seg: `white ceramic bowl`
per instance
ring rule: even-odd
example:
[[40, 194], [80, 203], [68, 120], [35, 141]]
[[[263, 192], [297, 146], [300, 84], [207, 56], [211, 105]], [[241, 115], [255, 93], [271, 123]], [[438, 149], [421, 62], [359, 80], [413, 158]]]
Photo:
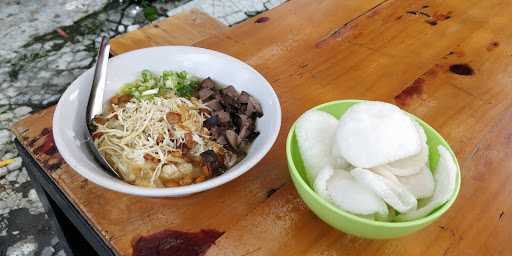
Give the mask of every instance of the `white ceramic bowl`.
[[92, 156], [85, 141], [85, 109], [92, 81], [94, 69], [90, 69], [75, 80], [65, 92], [58, 103], [53, 120], [53, 132], [56, 145], [60, 153], [67, 163], [78, 173], [89, 180], [105, 188], [124, 193], [143, 196], [160, 197], [182, 196], [207, 190], [221, 185], [243, 174], [260, 161], [273, 145], [279, 132], [281, 121], [281, 111], [278, 98], [268, 81], [253, 68], [239, 60], [228, 55], [211, 50], [201, 48], [182, 46], [167, 46], [142, 49], [130, 52], [111, 58], [108, 65], [107, 85], [105, 92], [105, 101], [112, 97], [123, 84], [135, 80], [142, 70], [147, 69], [157, 73], [167, 70], [186, 71], [203, 78], [210, 77], [221, 84], [232, 85], [239, 91], [245, 90], [259, 100], [265, 115], [257, 121], [257, 128], [261, 133], [252, 144], [247, 155], [243, 160], [223, 174], [201, 183], [186, 186], [171, 188], [149, 188], [132, 185], [106, 174]]

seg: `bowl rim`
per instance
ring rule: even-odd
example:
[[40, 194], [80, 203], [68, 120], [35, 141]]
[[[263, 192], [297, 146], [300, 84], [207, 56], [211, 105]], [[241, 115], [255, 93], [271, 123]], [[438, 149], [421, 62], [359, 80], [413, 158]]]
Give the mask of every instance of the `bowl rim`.
[[[229, 59], [244, 68], [248, 69], [264, 82], [262, 86], [268, 88], [272, 96], [275, 100], [275, 104], [272, 104], [273, 118], [269, 121], [277, 123], [268, 140], [257, 152], [242, 165], [237, 167], [236, 169], [200, 183], [177, 187], [161, 188], [152, 188], [133, 185], [125, 182], [121, 180], [122, 183], [115, 182], [106, 177], [102, 177], [84, 170], [89, 168], [74, 159], [67, 151], [69, 147], [62, 137], [58, 136], [54, 136], [55, 143], [65, 161], [74, 171], [96, 184], [107, 189], [123, 193], [140, 196], [159, 197], [170, 197], [183, 196], [201, 192], [218, 187], [235, 179], [251, 169], [264, 158], [271, 149], [277, 140], [282, 123], [282, 112], [279, 97], [270, 83], [261, 73], [248, 64], [234, 57], [227, 54], [209, 49], [197, 47], [176, 45], [177, 46], [160, 46], [143, 48], [131, 51], [112, 57], [110, 61], [125, 58], [131, 55], [136, 55], [143, 51], [162, 49], [168, 49], [192, 51], [196, 51]], [[55, 134], [62, 133], [64, 128], [56, 121], [64, 119], [64, 107], [59, 99], [52, 121], [52, 129]], [[61, 99], [71, 93], [70, 89], [77, 83], [83, 83], [84, 79], [93, 72], [93, 66], [74, 80], [62, 95]]]
[[[452, 195], [449, 200], [439, 207], [432, 213], [419, 219], [400, 222], [387, 222], [367, 219], [353, 214], [336, 207], [318, 195], [307, 183], [299, 172], [292, 157], [292, 151], [291, 149], [292, 139], [295, 133], [296, 124], [297, 120], [294, 122], [289, 131], [286, 142], [286, 155], [289, 166], [289, 171], [290, 173], [296, 181], [295, 186], [299, 186], [303, 187], [305, 191], [313, 197], [314, 201], [317, 201], [321, 206], [336, 214], [357, 222], [378, 227], [391, 227], [395, 228], [415, 226], [431, 222], [438, 218], [448, 210], [455, 201], [460, 191], [461, 179], [460, 167], [456, 156], [448, 143], [437, 131], [424, 121], [413, 114], [403, 110], [417, 121], [432, 131], [446, 146], [457, 166], [456, 187], [455, 191]], [[318, 105], [307, 110], [317, 110], [323, 107], [343, 103], [356, 103], [369, 101], [370, 100], [352, 99], [342, 99], [328, 102]]]

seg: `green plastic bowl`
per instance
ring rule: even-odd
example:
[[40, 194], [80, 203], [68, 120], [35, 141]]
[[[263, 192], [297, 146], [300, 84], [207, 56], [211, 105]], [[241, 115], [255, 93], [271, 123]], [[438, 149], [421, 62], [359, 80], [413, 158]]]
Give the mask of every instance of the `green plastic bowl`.
[[[455, 155], [450, 147], [440, 134], [427, 124], [418, 118], [411, 114], [412, 117], [420, 123], [426, 132], [430, 155], [429, 160], [430, 167], [436, 167], [439, 159], [439, 154], [437, 150], [437, 145], [442, 145], [446, 147], [452, 155], [457, 167], [456, 190], [450, 200], [428, 215], [422, 218], [416, 220], [403, 222], [384, 222], [365, 219], [337, 208], [322, 198], [313, 190], [312, 185], [307, 179], [307, 176], [299, 150], [295, 133], [295, 123], [291, 128], [287, 138], [286, 151], [289, 169], [294, 185], [300, 196], [308, 206], [318, 217], [331, 226], [343, 232], [364, 238], [373, 239], [387, 239], [401, 237], [419, 230], [430, 224], [447, 211], [455, 201], [460, 189], [460, 168]], [[314, 109], [330, 113], [339, 119], [350, 106], [364, 100], [340, 100], [323, 104], [313, 108]]]

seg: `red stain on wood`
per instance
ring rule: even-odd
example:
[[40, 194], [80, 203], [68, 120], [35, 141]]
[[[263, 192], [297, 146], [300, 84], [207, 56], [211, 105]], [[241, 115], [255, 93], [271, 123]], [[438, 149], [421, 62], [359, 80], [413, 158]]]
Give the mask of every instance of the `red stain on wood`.
[[436, 13], [429, 18], [430, 19], [425, 20], [425, 22], [433, 26], [437, 25], [439, 22], [447, 20], [451, 18], [451, 11], [448, 12], [444, 14], [442, 13]]
[[451, 16], [452, 12], [450, 11], [444, 14], [442, 13], [436, 13], [433, 15], [432, 16], [433, 19], [437, 21], [443, 21], [451, 18]]
[[381, 9], [380, 8], [376, 8], [374, 9], [367, 14], [367, 17], [371, 18], [377, 15], [377, 13], [378, 15]]
[[316, 48], [322, 48], [326, 46], [331, 42], [340, 40], [346, 35], [350, 33], [353, 27], [353, 26], [349, 24], [345, 24], [345, 25], [337, 29], [326, 37], [317, 42], [315, 45]]
[[27, 145], [30, 147], [32, 147], [41, 137], [45, 136], [51, 132], [52, 131], [48, 128], [44, 128], [40, 133], [39, 135], [34, 138], [33, 138], [29, 141]]
[[37, 155], [41, 154], [52, 155], [56, 153], [57, 151], [54, 141], [53, 134], [51, 131], [46, 137], [42, 145], [39, 146], [34, 149], [33, 153]]
[[492, 51], [498, 47], [500, 46], [498, 45], [500, 45], [498, 41], [493, 41], [489, 43], [486, 48], [488, 52]]
[[425, 20], [425, 22], [433, 26], [436, 26], [438, 24], [437, 21], [436, 21], [432, 19], [427, 19], [429, 20]]
[[403, 90], [398, 95], [394, 97], [396, 103], [401, 106], [405, 106], [409, 103], [410, 99], [417, 95], [419, 95], [423, 93], [423, 88], [425, 81], [426, 80], [420, 77], [415, 80], [407, 87]]
[[49, 128], [43, 128], [40, 134], [43, 135], [41, 136], [47, 135], [51, 132], [53, 131]]
[[48, 161], [43, 162], [43, 166], [49, 171], [53, 171], [60, 168], [65, 162], [63, 158], [59, 155], [61, 154], [57, 154], [46, 160]]
[[167, 229], [147, 236], [143, 236], [137, 239], [133, 244], [133, 256], [169, 256], [173, 255], [188, 256], [199, 256], [204, 255], [211, 245], [224, 233], [216, 230], [202, 230], [198, 232], [186, 232]]
[[433, 67], [435, 68], [432, 68], [425, 72], [422, 76], [422, 77], [426, 77], [435, 78], [437, 76], [438, 72], [438, 68], [439, 68], [441, 67], [437, 65], [435, 66]]
[[431, 15], [423, 11], [419, 10], [413, 10], [411, 11], [406, 11], [405, 13], [410, 15], [419, 16], [424, 16], [430, 18], [431, 18]]
[[433, 79], [438, 75], [440, 70], [446, 70], [447, 64], [436, 64], [417, 78], [408, 86], [397, 95], [394, 98], [396, 103], [401, 106], [407, 106], [413, 98], [422, 94], [424, 89], [425, 82], [429, 79]]
[[255, 23], [264, 23], [270, 20], [270, 18], [265, 16], [263, 17], [261, 17], [255, 20]]
[[439, 22], [447, 20], [451, 18], [452, 11], [451, 13], [451, 11], [444, 13], [435, 13], [431, 15], [426, 12], [422, 10], [429, 7], [427, 6], [428, 7], [423, 7], [419, 10], [415, 10], [407, 11], [405, 13], [410, 15], [419, 16], [423, 16], [428, 18], [424, 20], [424, 22], [432, 26], [436, 26]]
[[30, 140], [27, 145], [32, 152], [35, 158], [40, 162], [42, 167], [48, 171], [53, 171], [61, 167], [65, 162], [58, 152], [57, 148], [55, 144], [52, 130], [48, 128], [44, 128], [40, 133], [40, 134]]
[[443, 57], [445, 59], [449, 57], [449, 56], [464, 57], [465, 55], [465, 53], [461, 51], [450, 51], [448, 54]]

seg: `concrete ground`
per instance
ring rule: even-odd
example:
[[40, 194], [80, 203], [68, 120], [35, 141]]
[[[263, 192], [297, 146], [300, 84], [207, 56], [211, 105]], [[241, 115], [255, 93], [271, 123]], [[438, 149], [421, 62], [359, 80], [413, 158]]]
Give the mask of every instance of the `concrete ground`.
[[1, 0], [0, 5], [0, 79], [0, 255], [40, 255], [45, 256], [64, 255], [63, 246], [57, 237], [28, 176], [13, 142], [14, 136], [8, 129], [11, 124], [30, 113], [54, 104], [70, 83], [78, 76], [94, 64], [99, 35], [106, 34], [112, 37], [125, 32], [134, 30], [155, 20], [167, 17], [191, 8], [198, 8], [228, 25], [233, 25], [281, 4], [287, 0], [224, 0], [154, 1], [152, 12], [145, 15], [141, 7], [128, 0], [43, 0], [35, 1]]

